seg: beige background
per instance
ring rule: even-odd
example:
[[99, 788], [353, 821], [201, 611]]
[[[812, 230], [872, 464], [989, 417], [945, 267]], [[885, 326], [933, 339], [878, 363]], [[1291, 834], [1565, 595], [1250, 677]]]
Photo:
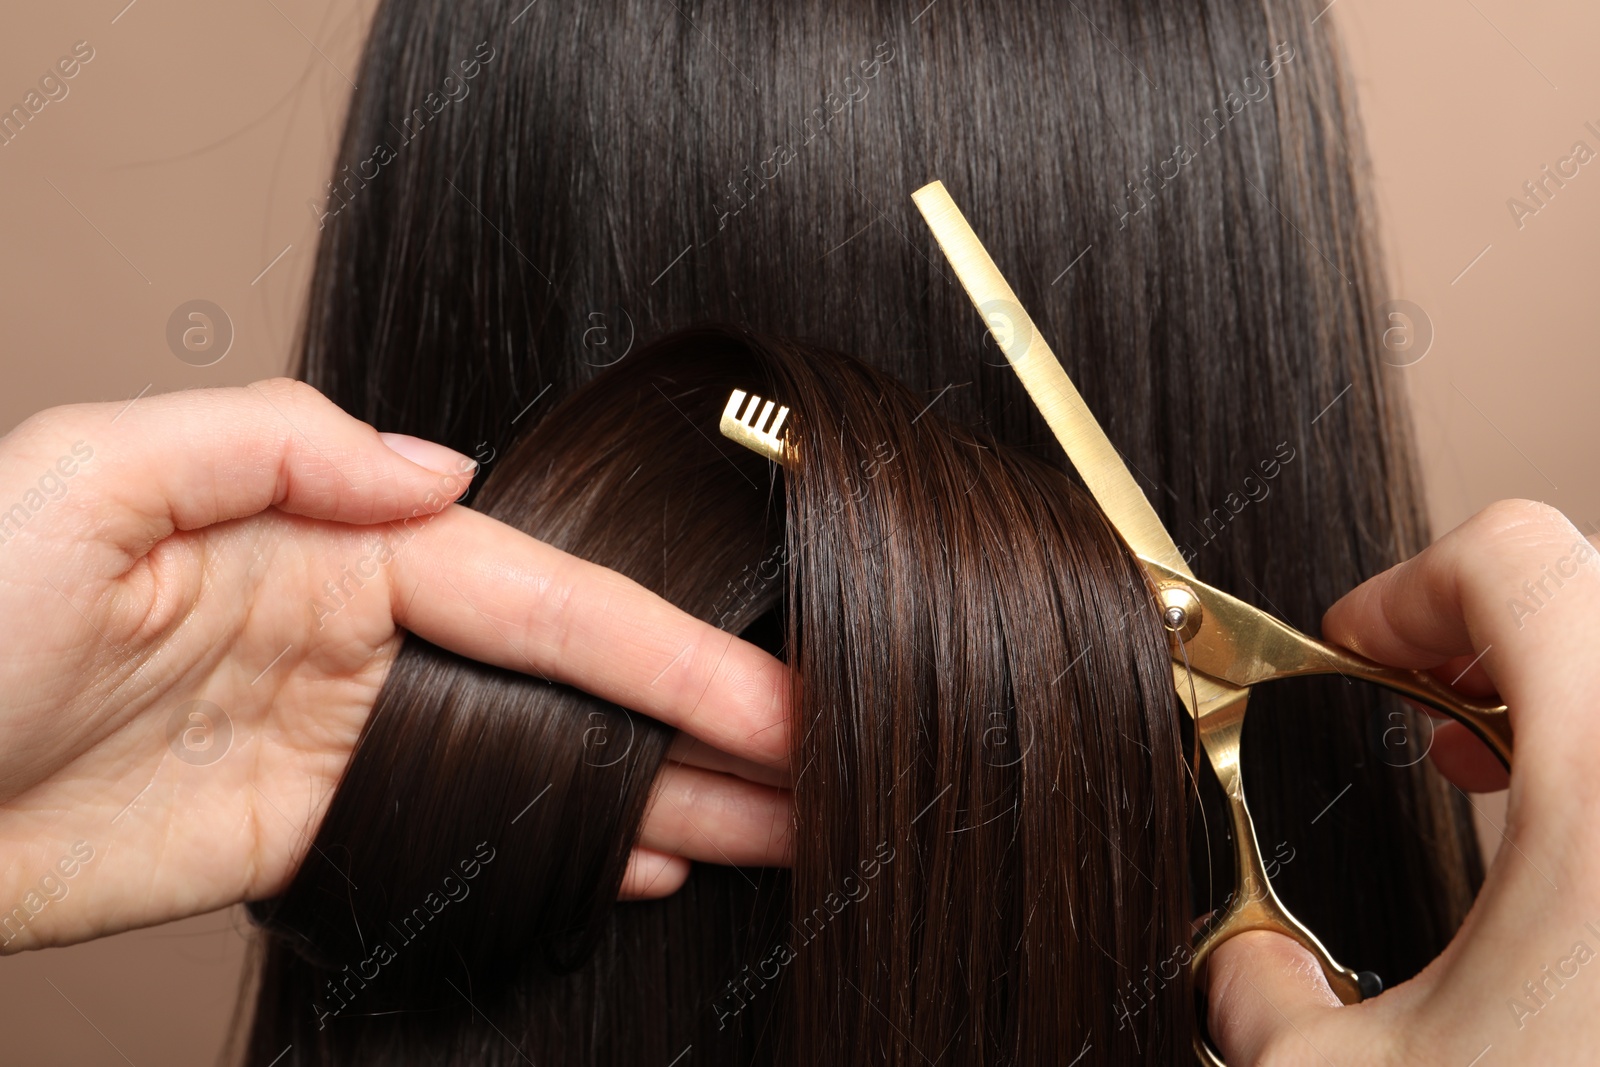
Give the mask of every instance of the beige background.
[[[285, 369], [317, 233], [305, 201], [320, 194], [374, 0], [246, 0], [225, 5], [192, 0], [76, 0], [8, 9], [0, 29], [0, 105], [16, 104], [58, 58], [86, 39], [96, 56], [0, 155], [0, 308], [4, 308], [6, 388], [0, 396], [0, 430], [45, 406], [84, 400], [130, 401], [143, 392], [250, 381]], [[1600, 152], [1600, 79], [1600, 6], [1575, 0], [1533, 6], [1512, 0], [1336, 0], [1327, 15], [1346, 35], [1363, 104], [1396, 292], [1426, 311], [1435, 336], [1427, 356], [1408, 368], [1436, 526], [1450, 527], [1493, 499], [1520, 495], [1554, 502], [1588, 530], [1600, 517], [1600, 487], [1590, 472], [1594, 402], [1600, 377], [1594, 338], [1600, 258], [1600, 159], [1586, 166], [1518, 229], [1506, 202], [1583, 139]], [[73, 948], [0, 959], [0, 1059], [34, 1065], [196, 1065], [216, 1063], [234, 1003], [245, 945], [243, 916], [232, 910]], [[177, 305], [201, 297], [224, 307], [236, 332], [228, 355], [210, 368], [188, 367], [167, 349], [166, 322]]]

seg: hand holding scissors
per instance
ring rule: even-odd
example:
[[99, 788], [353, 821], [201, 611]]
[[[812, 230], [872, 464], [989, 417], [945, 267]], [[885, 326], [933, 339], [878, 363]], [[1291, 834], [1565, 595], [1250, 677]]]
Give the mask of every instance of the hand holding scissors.
[[[1600, 619], [1592, 609], [1600, 592], [1600, 554], [1558, 510], [1526, 501], [1503, 501], [1488, 508], [1413, 558], [1364, 583], [1331, 607], [1323, 623], [1328, 638], [1395, 667], [1424, 670], [1475, 660], [1512, 710], [1517, 745], [1502, 843], [1470, 914], [1442, 956], [1415, 978], [1352, 1010], [1342, 1009], [1304, 947], [1262, 931], [1246, 933], [1215, 948], [1207, 972], [1210, 1033], [1230, 1064], [1354, 1063], [1543, 1064], [1592, 1062], [1600, 1033], [1600, 919], [1600, 794], [1594, 763], [1600, 748], [1600, 694], [1594, 680], [1600, 661]], [[1507, 609], [1508, 599], [1521, 600], [1523, 584], [1565, 558], [1574, 573], [1527, 619]]]
[[[1228, 798], [1236, 853], [1236, 886], [1229, 907], [1205, 930], [1192, 959], [1197, 972], [1218, 948], [1240, 934], [1262, 932], [1286, 935], [1292, 944], [1278, 944], [1278, 952], [1293, 952], [1302, 964], [1313, 959], [1321, 973], [1314, 987], [1333, 1003], [1355, 1004], [1382, 991], [1376, 976], [1355, 972], [1335, 962], [1319, 941], [1279, 902], [1267, 878], [1244, 794], [1239, 761], [1240, 729], [1252, 685], [1305, 674], [1337, 673], [1392, 689], [1449, 715], [1478, 738], [1509, 768], [1512, 754], [1511, 716], [1506, 705], [1465, 697], [1425, 671], [1444, 662], [1419, 651], [1488, 654], [1494, 642], [1477, 638], [1496, 623], [1527, 622], [1509, 615], [1486, 623], [1475, 616], [1484, 604], [1460, 602], [1464, 614], [1452, 623], [1426, 618], [1442, 599], [1465, 588], [1462, 569], [1408, 579], [1420, 596], [1394, 617], [1417, 626], [1433, 626], [1434, 645], [1405, 644], [1403, 631], [1391, 629], [1389, 643], [1349, 630], [1346, 645], [1371, 651], [1394, 667], [1303, 635], [1280, 620], [1198, 580], [1000, 272], [938, 181], [912, 195], [974, 304], [985, 313], [995, 339], [1096, 500], [1143, 564], [1172, 637], [1176, 690], [1195, 722], [1198, 738]], [[1584, 542], [1564, 516], [1538, 505], [1505, 505], [1521, 522], [1503, 522], [1506, 530], [1528, 527], [1514, 545]], [[1424, 975], [1382, 1001], [1387, 1007], [1414, 997]], [[1195, 1048], [1201, 1063], [1221, 1067], [1221, 1057], [1201, 1038]], [[1239, 991], [1223, 982], [1213, 992], [1213, 1013]], [[1593, 642], [1572, 647], [1573, 664], [1594, 660]], [[1600, 570], [1591, 556], [1582, 577], [1591, 587], [1600, 584]], [[1487, 518], [1465, 539], [1484, 538], [1496, 519]], [[1333, 613], [1331, 629], [1339, 637], [1338, 623], [1360, 607]], [[1375, 593], [1357, 591], [1351, 603], [1366, 605]], [[1234, 1062], [1257, 1062], [1258, 1047], [1247, 1047], [1247, 1054]], [[1429, 558], [1436, 569], [1450, 555], [1443, 549]], [[1370, 1020], [1384, 1013], [1367, 1010], [1354, 1016]], [[1446, 955], [1459, 957], [1460, 936]], [[1498, 691], [1512, 697], [1516, 688], [1502, 684]], [[1409, 587], [1402, 577], [1384, 588]], [[1591, 936], [1600, 945], [1600, 924]], [[1231, 1035], [1223, 1044], [1243, 1044]]]

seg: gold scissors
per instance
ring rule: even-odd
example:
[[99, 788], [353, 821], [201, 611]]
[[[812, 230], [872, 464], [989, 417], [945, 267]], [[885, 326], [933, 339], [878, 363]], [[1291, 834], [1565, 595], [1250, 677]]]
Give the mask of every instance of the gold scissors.
[[[1216, 945], [1247, 930], [1271, 930], [1292, 937], [1316, 956], [1330, 985], [1345, 1004], [1355, 1003], [1382, 990], [1374, 975], [1357, 973], [1337, 963], [1315, 936], [1287, 911], [1270, 886], [1245, 798], [1239, 758], [1241, 729], [1251, 687], [1261, 682], [1303, 675], [1337, 673], [1394, 690], [1452, 717], [1482, 738], [1509, 768], [1513, 738], [1505, 706], [1467, 699], [1428, 674], [1385, 667], [1301, 633], [1277, 618], [1196, 579], [1162, 523], [1036, 327], [940, 181], [913, 192], [913, 199], [966, 291], [985, 318], [992, 335], [1097, 502], [1141, 562], [1155, 590], [1173, 646], [1173, 667], [1177, 693], [1193, 718], [1200, 743], [1228, 799], [1236, 854], [1234, 891], [1227, 907], [1202, 936], [1190, 964], [1197, 972]], [[1207, 1067], [1225, 1067], [1219, 1055], [1197, 1036], [1196, 1054]]]

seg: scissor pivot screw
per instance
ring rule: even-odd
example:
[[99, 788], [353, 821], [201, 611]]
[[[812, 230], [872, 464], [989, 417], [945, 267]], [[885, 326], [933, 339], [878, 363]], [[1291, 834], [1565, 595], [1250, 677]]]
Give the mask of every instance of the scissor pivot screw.
[[1184, 643], [1190, 641], [1199, 631], [1203, 616], [1203, 610], [1200, 601], [1187, 586], [1175, 583], [1161, 587], [1159, 595], [1163, 610], [1162, 617], [1164, 626]]

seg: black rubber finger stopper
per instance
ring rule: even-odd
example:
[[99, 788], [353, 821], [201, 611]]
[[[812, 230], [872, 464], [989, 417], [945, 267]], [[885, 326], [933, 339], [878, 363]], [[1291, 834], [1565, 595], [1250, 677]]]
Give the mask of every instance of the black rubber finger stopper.
[[1374, 998], [1383, 992], [1384, 986], [1381, 978], [1373, 971], [1359, 971], [1356, 976], [1360, 992], [1363, 1000]]

